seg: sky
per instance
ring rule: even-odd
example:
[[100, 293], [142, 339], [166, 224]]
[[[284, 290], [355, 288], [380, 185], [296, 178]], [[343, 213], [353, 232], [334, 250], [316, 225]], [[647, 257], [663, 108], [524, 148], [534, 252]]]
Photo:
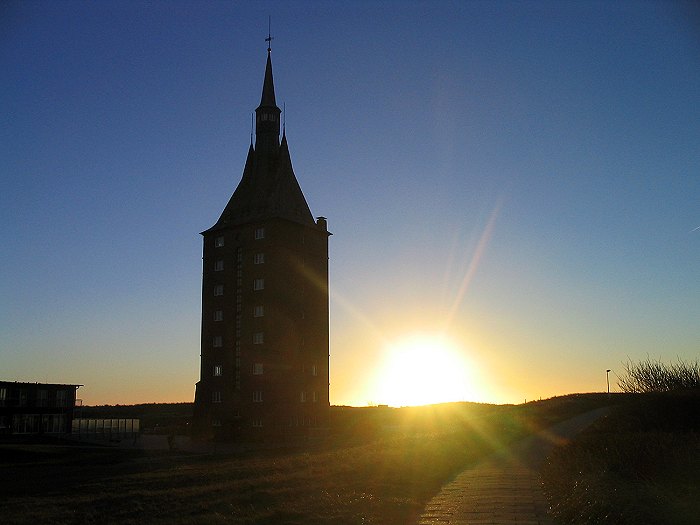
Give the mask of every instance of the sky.
[[[512, 403], [570, 393], [606, 390], [606, 369], [611, 369], [611, 387], [627, 359], [696, 360], [700, 352], [700, 10], [690, 2], [499, 1], [410, 2], [11, 1], [0, 6], [0, 380], [82, 384], [77, 396], [89, 405], [192, 401], [199, 376], [202, 231], [214, 224], [240, 179], [250, 140], [251, 113], [260, 101], [270, 15], [276, 100], [284, 108], [286, 131], [295, 172], [314, 216], [327, 216], [330, 232], [331, 404], [412, 404], [410, 398], [392, 399], [386, 385], [419, 393], [456, 380], [449, 400]], [[447, 346], [457, 359], [440, 360]]]

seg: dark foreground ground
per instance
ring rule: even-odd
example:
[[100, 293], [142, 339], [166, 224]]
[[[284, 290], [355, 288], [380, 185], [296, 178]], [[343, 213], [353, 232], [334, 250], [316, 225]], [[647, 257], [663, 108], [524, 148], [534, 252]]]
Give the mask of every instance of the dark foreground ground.
[[550, 499], [552, 513], [560, 523], [597, 524], [693, 525], [700, 522], [700, 393], [667, 393], [663, 394], [645, 394], [627, 397], [613, 408], [609, 416], [600, 420], [570, 444], [554, 451], [543, 471], [544, 484]]
[[[156, 523], [357, 524], [404, 524], [416, 522], [426, 502], [460, 471], [494, 450], [502, 449], [518, 438], [580, 412], [624, 399], [597, 395], [564, 397], [515, 407], [467, 404], [463, 403], [398, 411], [368, 408], [336, 410], [331, 435], [326, 442], [294, 448], [233, 453], [200, 454], [81, 446], [60, 443], [0, 444], [0, 522], [9, 524], [36, 523]], [[587, 480], [593, 485], [619, 482], [594, 473], [587, 479], [574, 460], [592, 452], [587, 450], [557, 457], [548, 467], [547, 475], [563, 487], [569, 487], [577, 476], [576, 488]], [[570, 509], [587, 507], [572, 491], [551, 492], [552, 501], [561, 519], [576, 522], [565, 512], [563, 501]], [[697, 492], [697, 471], [680, 469], [689, 480], [688, 490]], [[691, 455], [697, 468], [697, 432]], [[670, 435], [681, 434], [687, 437], [680, 429], [669, 429]]]

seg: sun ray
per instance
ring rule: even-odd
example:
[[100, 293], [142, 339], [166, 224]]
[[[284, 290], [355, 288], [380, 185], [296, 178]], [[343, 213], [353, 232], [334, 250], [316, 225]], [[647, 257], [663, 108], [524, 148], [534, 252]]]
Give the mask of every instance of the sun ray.
[[445, 325], [445, 330], [451, 326], [457, 311], [463, 300], [469, 286], [476, 272], [482, 257], [490, 240], [495, 224], [495, 222], [500, 212], [502, 205], [502, 199], [499, 199], [491, 213], [488, 221], [479, 239], [476, 249], [458, 289], [454, 300], [446, 318]]

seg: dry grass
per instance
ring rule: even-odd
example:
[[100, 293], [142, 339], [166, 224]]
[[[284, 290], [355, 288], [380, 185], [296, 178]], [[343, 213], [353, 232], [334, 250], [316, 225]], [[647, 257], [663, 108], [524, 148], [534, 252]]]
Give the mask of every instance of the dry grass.
[[3, 474], [0, 480], [0, 514], [4, 524], [142, 523], [341, 524], [405, 524], [414, 522], [429, 498], [466, 465], [549, 422], [589, 408], [585, 403], [553, 401], [519, 407], [503, 407], [462, 405], [384, 412], [380, 409], [353, 409], [336, 416], [336, 430], [330, 442], [307, 449], [263, 451], [234, 455], [194, 455], [99, 448], [0, 445], [0, 464]]

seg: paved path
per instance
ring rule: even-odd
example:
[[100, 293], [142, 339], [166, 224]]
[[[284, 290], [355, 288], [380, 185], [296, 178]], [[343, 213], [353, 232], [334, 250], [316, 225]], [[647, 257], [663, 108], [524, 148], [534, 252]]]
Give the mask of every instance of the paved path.
[[608, 408], [601, 408], [582, 414], [525, 439], [510, 447], [508, 451], [491, 456], [473, 467], [464, 471], [448, 484], [427, 504], [418, 525], [448, 524], [453, 525], [553, 525], [554, 521], [547, 516], [547, 504], [542, 491], [539, 475], [539, 469], [551, 448], [563, 444], [607, 412]]

